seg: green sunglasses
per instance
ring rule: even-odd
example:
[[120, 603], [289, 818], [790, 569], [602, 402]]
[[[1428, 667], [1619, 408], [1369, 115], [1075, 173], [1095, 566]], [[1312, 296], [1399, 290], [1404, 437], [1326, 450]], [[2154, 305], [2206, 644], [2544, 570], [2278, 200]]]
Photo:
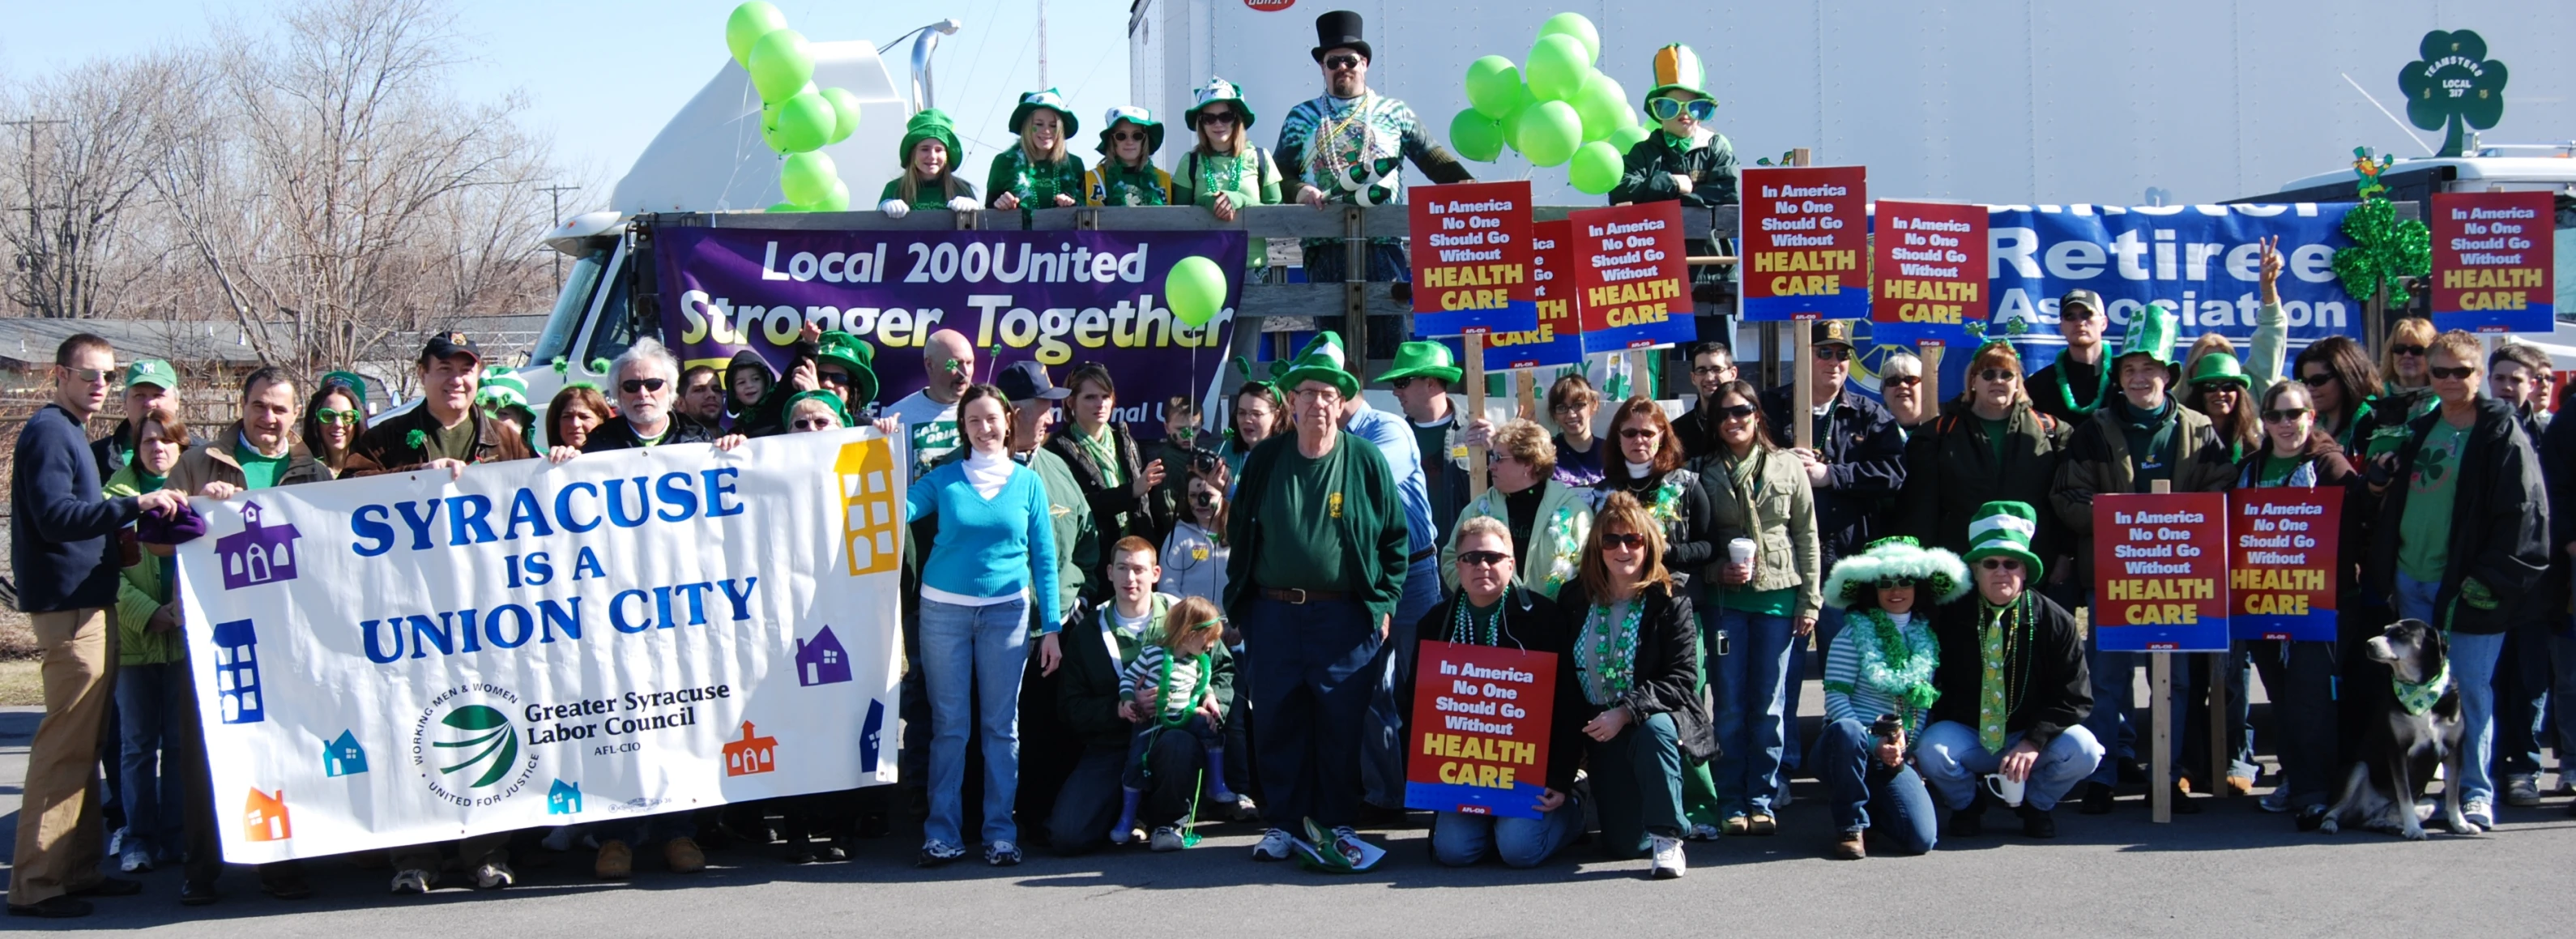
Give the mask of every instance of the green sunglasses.
[[1716, 103], [1707, 99], [1684, 101], [1667, 97], [1648, 100], [1648, 112], [1658, 121], [1671, 120], [1686, 112], [1696, 121], [1705, 122], [1713, 119]]
[[361, 413], [354, 409], [343, 410], [327, 409], [317, 409], [314, 413], [316, 420], [322, 425], [342, 425], [353, 426], [359, 424], [362, 419]]

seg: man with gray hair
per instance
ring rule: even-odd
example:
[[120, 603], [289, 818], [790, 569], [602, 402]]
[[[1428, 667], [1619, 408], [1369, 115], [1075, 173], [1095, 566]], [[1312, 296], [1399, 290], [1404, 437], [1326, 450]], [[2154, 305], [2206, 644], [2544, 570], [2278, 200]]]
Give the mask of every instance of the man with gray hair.
[[697, 422], [680, 417], [675, 410], [681, 368], [677, 359], [658, 339], [643, 336], [615, 359], [610, 370], [613, 386], [610, 390], [618, 405], [619, 416], [591, 432], [582, 448], [554, 447], [548, 458], [559, 463], [578, 453], [600, 452], [666, 444], [713, 443], [718, 450], [731, 450], [747, 438], [739, 434], [717, 435]]

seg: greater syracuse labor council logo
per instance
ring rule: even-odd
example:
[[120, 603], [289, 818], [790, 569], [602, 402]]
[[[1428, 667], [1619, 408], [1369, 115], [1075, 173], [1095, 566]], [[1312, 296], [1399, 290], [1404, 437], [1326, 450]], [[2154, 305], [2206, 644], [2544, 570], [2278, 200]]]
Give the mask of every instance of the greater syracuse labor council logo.
[[414, 767], [436, 797], [461, 807], [492, 806], [522, 790], [535, 773], [537, 759], [532, 752], [523, 757], [517, 730], [505, 708], [467, 699], [485, 697], [514, 708], [520, 703], [513, 692], [487, 682], [449, 688], [432, 699], [415, 721], [411, 751]]

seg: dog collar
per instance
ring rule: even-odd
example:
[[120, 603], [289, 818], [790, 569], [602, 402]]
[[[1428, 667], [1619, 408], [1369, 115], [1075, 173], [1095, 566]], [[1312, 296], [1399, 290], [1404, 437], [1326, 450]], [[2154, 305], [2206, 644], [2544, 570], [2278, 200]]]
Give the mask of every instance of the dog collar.
[[2446, 659], [2441, 670], [2432, 678], [2422, 683], [2411, 683], [2392, 677], [2392, 684], [2399, 702], [2409, 716], [2422, 716], [2436, 703], [2449, 688], [2450, 678], [2449, 664]]

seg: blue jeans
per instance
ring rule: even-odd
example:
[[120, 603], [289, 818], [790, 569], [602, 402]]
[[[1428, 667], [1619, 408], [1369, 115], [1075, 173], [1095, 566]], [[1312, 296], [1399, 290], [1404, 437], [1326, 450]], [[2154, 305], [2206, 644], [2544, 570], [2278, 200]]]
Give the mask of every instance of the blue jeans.
[[1784, 746], [1784, 709], [1794, 625], [1789, 618], [1731, 609], [1721, 611], [1719, 622], [1728, 637], [1729, 653], [1718, 658], [1718, 680], [1711, 686], [1717, 702], [1714, 728], [1722, 751], [1713, 773], [1722, 814], [1729, 816], [1769, 813], [1780, 784], [1780, 769]]
[[[2451, 674], [2461, 696], [2464, 746], [2462, 791], [2464, 802], [2482, 798], [2492, 801], [2494, 794], [2492, 767], [2495, 738], [2495, 672], [2505, 642], [2506, 634], [2482, 635], [2450, 632], [2446, 635]], [[2399, 616], [2437, 624], [2435, 605], [2441, 584], [2420, 581], [2399, 570], [2395, 575], [2395, 599]]]
[[1254, 761], [1264, 797], [1260, 804], [1266, 827], [1297, 831], [1308, 817], [1328, 827], [1357, 824], [1362, 791], [1361, 769], [1363, 742], [1369, 735], [1369, 704], [1381, 673], [1371, 671], [1383, 643], [1365, 605], [1356, 601], [1320, 601], [1303, 604], [1260, 598], [1252, 600], [1242, 623], [1246, 660], [1237, 666], [1251, 679]]
[[2328, 641], [2261, 641], [2248, 644], [2272, 705], [2274, 745], [2282, 764], [2283, 779], [2279, 784], [2293, 809], [2328, 804], [2339, 792], [2344, 766], [2338, 763], [2340, 713], [2336, 695], [2335, 643]]
[[1437, 862], [1449, 866], [1470, 866], [1489, 856], [1497, 857], [1508, 867], [1527, 869], [1542, 864], [1581, 834], [1584, 818], [1583, 808], [1569, 797], [1567, 803], [1537, 819], [1475, 815], [1451, 811], [1438, 812], [1431, 834], [1432, 851]]
[[[1980, 746], [1976, 729], [1957, 722], [1943, 720], [1924, 729], [1915, 751], [1916, 765], [1945, 805], [1954, 811], [1969, 808], [1984, 783], [1982, 777], [1998, 771], [2002, 754], [2021, 742], [2022, 732], [2008, 733], [2001, 751], [1989, 751]], [[2031, 770], [2024, 793], [2026, 804], [2042, 811], [2052, 810], [2069, 789], [2092, 773], [2103, 758], [2104, 750], [2088, 730], [2080, 726], [2066, 728], [2043, 750]]]
[[1827, 787], [1829, 808], [1836, 832], [1849, 833], [1876, 828], [1906, 855], [1929, 852], [1937, 841], [1938, 815], [1923, 779], [1908, 765], [1888, 768], [1876, 760], [1877, 741], [1862, 722], [1849, 718], [1825, 724], [1807, 763]]
[[126, 849], [143, 848], [158, 862], [178, 859], [183, 849], [181, 799], [185, 798], [175, 774], [166, 777], [158, 771], [163, 758], [165, 729], [181, 721], [195, 720], [194, 709], [184, 709], [186, 689], [174, 686], [188, 662], [119, 667], [114, 690], [119, 724], [120, 754], [109, 762], [117, 771], [115, 779], [126, 817]]
[[1420, 619], [1443, 600], [1437, 555], [1409, 565], [1392, 621], [1370, 700], [1362, 775], [1365, 801], [1385, 808], [1402, 809], [1404, 801], [1408, 736], [1405, 732], [1410, 702], [1398, 699], [1398, 691], [1410, 677], [1417, 646], [1415, 630]]
[[[1782, 760], [1783, 784], [1804, 767], [1803, 759], [1808, 747], [1804, 746], [1799, 715], [1804, 680], [1810, 672], [1809, 654], [1803, 651], [1794, 651], [1785, 683], [1785, 699], [1782, 711], [1784, 720], [1784, 750]], [[1819, 609], [1813, 633], [1813, 672], [1821, 674], [1832, 643], [1844, 628], [1846, 611], [1831, 607]], [[1806, 644], [1793, 637], [1793, 650], [1802, 650]]]
[[[2228, 695], [2226, 721], [2229, 732], [2229, 763], [2219, 775], [2254, 779], [2260, 776], [2259, 766], [2254, 760], [2250, 700], [2252, 661], [2251, 642], [2236, 639], [2220, 661]], [[2190, 686], [2189, 706], [2180, 712], [2183, 723], [2175, 766], [2205, 767], [2210, 752], [2209, 735], [2208, 692], [2212, 680], [2209, 653], [2193, 653], [2188, 657]]]
[[923, 827], [927, 840], [962, 846], [962, 786], [970, 729], [982, 746], [984, 772], [982, 835], [986, 843], [1018, 840], [1013, 814], [1018, 776], [1017, 706], [1028, 652], [1026, 599], [1016, 599], [987, 606], [965, 606], [924, 599], [920, 603], [922, 674], [931, 706], [933, 727], [930, 751], [930, 814]]

